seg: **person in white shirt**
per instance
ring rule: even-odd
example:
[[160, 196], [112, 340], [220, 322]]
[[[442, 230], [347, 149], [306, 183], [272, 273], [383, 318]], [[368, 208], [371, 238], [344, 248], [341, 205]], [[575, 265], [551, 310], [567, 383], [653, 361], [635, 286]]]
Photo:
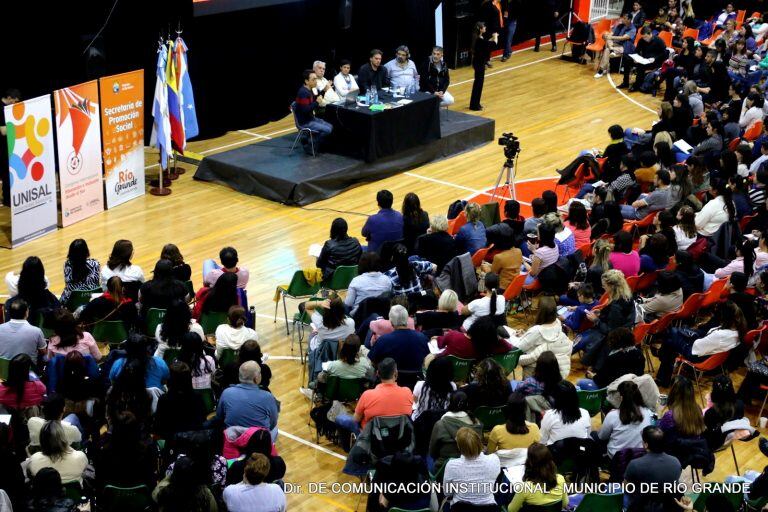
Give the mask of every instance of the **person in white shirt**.
[[610, 458], [617, 452], [626, 448], [643, 448], [642, 432], [645, 427], [651, 425], [652, 411], [645, 406], [642, 395], [636, 383], [630, 380], [621, 383], [617, 388], [621, 398], [620, 408], [611, 410], [605, 417], [601, 427], [597, 434], [598, 438], [607, 442], [607, 453]]
[[101, 285], [103, 290], [107, 291], [107, 282], [111, 277], [116, 276], [120, 277], [123, 284], [132, 283], [141, 283], [145, 282], [145, 277], [142, 269], [137, 265], [133, 265], [130, 261], [133, 255], [134, 249], [131, 241], [127, 240], [117, 240], [114, 245], [111, 253], [106, 265], [101, 268]]
[[258, 335], [255, 330], [245, 326], [246, 320], [246, 313], [243, 307], [237, 305], [230, 307], [228, 313], [228, 324], [222, 324], [217, 327], [215, 332], [216, 344], [216, 357], [220, 358], [225, 349], [238, 350], [247, 340], [254, 340], [258, 341]]
[[500, 460], [496, 454], [487, 455], [483, 453], [483, 441], [481, 435], [471, 428], [462, 426], [456, 433], [456, 443], [461, 455], [458, 459], [449, 459], [445, 466], [443, 482], [443, 490], [452, 505], [460, 502], [475, 506], [496, 505], [492, 487], [501, 470]]
[[703, 362], [710, 356], [727, 352], [739, 345], [747, 331], [746, 321], [740, 308], [733, 302], [729, 300], [718, 306], [715, 318], [720, 318], [720, 325], [706, 331], [701, 330], [692, 337], [684, 331], [672, 329], [662, 345], [658, 355], [660, 362], [656, 379], [660, 386], [669, 386], [675, 359], [680, 355], [690, 362], [697, 363]]
[[768, 140], [764, 140], [760, 146], [760, 150], [761, 156], [754, 160], [749, 168], [749, 174], [755, 174], [764, 163], [764, 162], [768, 161]]
[[157, 325], [154, 334], [158, 344], [153, 356], [163, 358], [165, 351], [169, 348], [180, 348], [181, 343], [183, 336], [189, 332], [195, 332], [202, 340], [206, 339], [202, 326], [193, 319], [188, 305], [183, 300], [177, 299], [172, 302], [166, 312], [161, 323]]
[[585, 439], [590, 436], [591, 426], [591, 420], [588, 412], [584, 409], [579, 407], [578, 395], [575, 386], [567, 380], [563, 380], [557, 385], [554, 398], [554, 407], [546, 411], [542, 420], [540, 430], [542, 444], [551, 445], [560, 440], [568, 438], [576, 438]]
[[711, 182], [710, 194], [713, 196], [695, 216], [695, 223], [698, 233], [704, 236], [710, 237], [716, 233], [723, 223], [735, 219], [736, 211], [732, 198], [732, 194], [725, 181], [716, 181]]
[[[316, 86], [315, 90], [312, 92], [317, 96], [318, 106], [323, 107], [329, 103], [333, 103], [339, 101], [340, 99], [339, 95], [334, 91], [332, 82], [323, 76], [326, 70], [326, 63], [318, 60], [313, 63], [313, 70], [317, 77]], [[321, 96], [319, 92], [325, 92]]]
[[678, 212], [677, 217], [678, 223], [672, 228], [675, 235], [677, 245], [679, 250], [687, 250], [689, 246], [695, 242], [697, 238], [697, 231], [695, 221], [695, 213], [692, 207], [688, 206], [682, 206]]
[[346, 97], [351, 92], [360, 90], [354, 77], [351, 73], [351, 62], [345, 59], [341, 60], [339, 68], [340, 72], [334, 77], [333, 84], [337, 94], [341, 98]]
[[397, 48], [396, 53], [396, 58], [391, 60], [384, 65], [386, 71], [392, 88], [403, 88], [407, 91], [412, 85], [418, 89], [420, 79], [416, 65], [410, 58], [410, 53], [407, 46], [403, 45]]
[[484, 281], [485, 287], [485, 295], [481, 298], [472, 301], [462, 309], [461, 314], [469, 317], [461, 324], [465, 331], [468, 331], [472, 325], [478, 318], [489, 315], [493, 317], [505, 314], [505, 300], [503, 295], [498, 293], [499, 283], [499, 278], [497, 274], [490, 272], [485, 275]]
[[762, 122], [764, 114], [763, 111], [763, 107], [764, 101], [760, 94], [756, 92], [751, 92], [743, 101], [741, 113], [739, 120], [739, 125], [741, 129], [745, 131], [749, 129], [755, 122], [760, 121]]
[[539, 308], [536, 319], [536, 324], [530, 328], [518, 340], [510, 339], [511, 343], [523, 352], [518, 361], [523, 368], [524, 377], [532, 376], [539, 357], [544, 351], [550, 351], [554, 353], [558, 361], [561, 375], [563, 379], [567, 378], [570, 372], [571, 362], [571, 356], [573, 345], [571, 341], [562, 329], [562, 325], [557, 316], [557, 306], [553, 297], [541, 297], [539, 304]]
[[88, 464], [88, 459], [84, 452], [73, 450], [70, 446], [61, 423], [57, 421], [47, 421], [40, 431], [40, 443], [41, 451], [35, 453], [28, 460], [27, 470], [33, 478], [41, 469], [49, 467], [58, 471], [63, 483], [76, 482], [82, 482], [82, 476]]
[[278, 484], [264, 482], [270, 470], [270, 461], [266, 456], [260, 453], [253, 453], [244, 467], [243, 479], [241, 483], [227, 486], [223, 492], [223, 498], [229, 512], [285, 512], [287, 506], [285, 494]]

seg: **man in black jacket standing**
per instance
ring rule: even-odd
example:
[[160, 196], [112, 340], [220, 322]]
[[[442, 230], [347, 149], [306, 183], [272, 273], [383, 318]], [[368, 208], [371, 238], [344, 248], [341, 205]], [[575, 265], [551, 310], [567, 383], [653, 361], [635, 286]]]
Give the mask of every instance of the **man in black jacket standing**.
[[[617, 87], [621, 89], [629, 87], [631, 91], [636, 91], [642, 83], [646, 73], [653, 70], [658, 69], [667, 57], [668, 53], [664, 41], [657, 36], [653, 35], [651, 28], [646, 26], [641, 31], [641, 38], [637, 45], [634, 53], [646, 59], [653, 59], [649, 64], [641, 64], [633, 60], [627, 55], [624, 56], [624, 77], [622, 83]], [[630, 87], [630, 75], [634, 69], [637, 74], [634, 84]]]
[[446, 107], [454, 103], [454, 99], [451, 94], [447, 92], [450, 81], [449, 70], [443, 59], [444, 52], [442, 47], [434, 45], [431, 56], [427, 58], [425, 67], [420, 71], [421, 91], [437, 95], [441, 101], [441, 106]]

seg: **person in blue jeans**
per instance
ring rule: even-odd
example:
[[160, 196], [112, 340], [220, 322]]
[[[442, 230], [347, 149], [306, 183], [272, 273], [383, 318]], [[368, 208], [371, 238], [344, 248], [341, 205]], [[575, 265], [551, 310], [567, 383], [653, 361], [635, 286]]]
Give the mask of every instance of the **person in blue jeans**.
[[333, 127], [329, 122], [315, 117], [314, 111], [318, 106], [317, 97], [323, 96], [331, 86], [329, 82], [325, 90], [321, 91], [317, 91], [317, 96], [314, 92], [317, 86], [317, 76], [315, 72], [308, 69], [303, 72], [303, 86], [298, 90], [294, 105], [294, 114], [297, 126], [303, 129], [308, 129], [312, 131], [312, 139], [310, 144], [309, 136], [302, 144], [306, 153], [311, 154], [321, 146], [325, 138], [332, 133]]
[[591, 311], [598, 303], [595, 297], [593, 286], [588, 283], [582, 283], [577, 292], [578, 304], [573, 304], [572, 300], [565, 296], [561, 297], [561, 304], [563, 304], [562, 298], [565, 298], [572, 302], [568, 306], [569, 312], [561, 316], [561, 321], [569, 328], [573, 331], [578, 331], [585, 317], [587, 311]]
[[651, 213], [655, 211], [666, 209], [674, 205], [671, 195], [670, 187], [671, 177], [668, 171], [662, 169], [657, 171], [654, 184], [656, 189], [649, 194], [642, 196], [630, 205], [620, 205], [621, 209], [622, 217], [629, 220], [641, 220]]
[[504, 62], [509, 59], [512, 53], [512, 44], [516, 29], [519, 15], [519, 11], [521, 7], [521, 0], [504, 0], [502, 3], [502, 10], [506, 28], [504, 39], [504, 46], [503, 55], [500, 61]]

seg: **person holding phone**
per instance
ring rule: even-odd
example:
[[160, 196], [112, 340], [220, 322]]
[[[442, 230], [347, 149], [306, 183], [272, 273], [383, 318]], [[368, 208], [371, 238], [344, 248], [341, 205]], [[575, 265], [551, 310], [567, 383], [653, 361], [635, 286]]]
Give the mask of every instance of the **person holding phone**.
[[555, 242], [555, 230], [551, 225], [543, 224], [538, 225], [538, 234], [537, 238], [529, 238], [528, 247], [532, 254], [530, 261], [523, 257], [523, 268], [527, 271], [528, 275], [525, 282], [526, 286], [532, 284], [543, 269], [557, 262], [559, 258], [559, 251]]

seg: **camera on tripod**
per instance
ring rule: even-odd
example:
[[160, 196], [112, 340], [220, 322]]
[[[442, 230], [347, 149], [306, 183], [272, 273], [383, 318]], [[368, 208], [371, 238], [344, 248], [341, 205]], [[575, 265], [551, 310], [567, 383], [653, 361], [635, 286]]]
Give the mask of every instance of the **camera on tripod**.
[[505, 158], [509, 161], [514, 160], [517, 155], [519, 154], [521, 149], [519, 139], [513, 133], [509, 132], [510, 133], [502, 133], [501, 137], [498, 139], [498, 143], [500, 146], [504, 146], [504, 152]]

